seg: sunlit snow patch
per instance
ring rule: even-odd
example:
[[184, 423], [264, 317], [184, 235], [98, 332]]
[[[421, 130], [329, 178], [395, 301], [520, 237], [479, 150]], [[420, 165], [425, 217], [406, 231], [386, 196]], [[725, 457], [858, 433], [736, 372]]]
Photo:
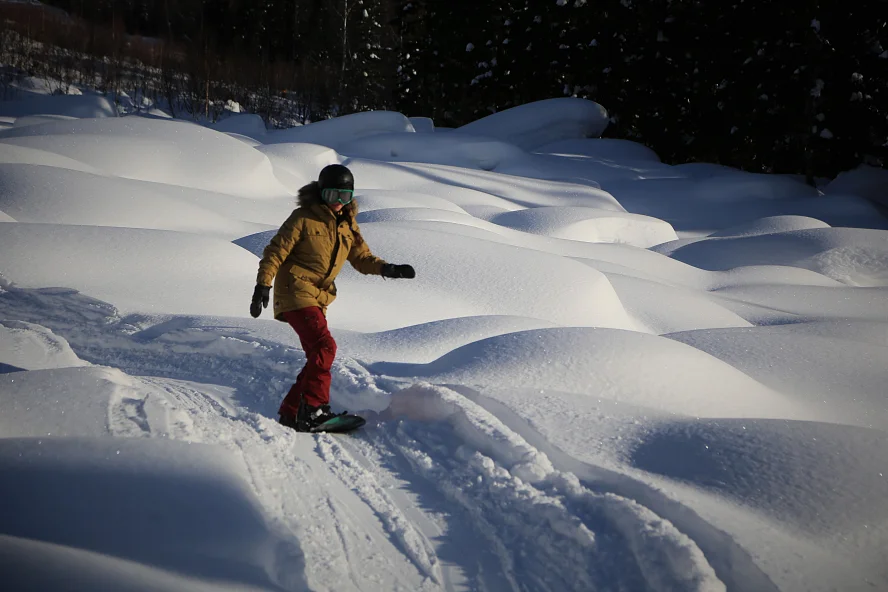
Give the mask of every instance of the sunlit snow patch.
[[61, 121], [0, 131], [0, 143], [23, 146], [61, 155], [86, 164], [107, 174], [128, 178], [260, 198], [286, 195], [287, 191], [275, 178], [271, 163], [264, 155], [234, 138], [198, 125], [184, 122], [148, 119], [136, 117]]
[[492, 223], [535, 234], [557, 238], [589, 242], [603, 242], [624, 243], [644, 248], [678, 239], [670, 224], [659, 219], [643, 215], [578, 207], [541, 207], [518, 210], [497, 215], [488, 220]]

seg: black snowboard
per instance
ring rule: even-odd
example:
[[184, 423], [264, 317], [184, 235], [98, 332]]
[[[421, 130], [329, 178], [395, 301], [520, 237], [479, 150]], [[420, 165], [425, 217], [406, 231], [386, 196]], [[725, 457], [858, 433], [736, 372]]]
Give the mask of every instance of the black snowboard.
[[365, 424], [366, 420], [359, 416], [351, 414], [338, 415], [319, 425], [312, 428], [310, 432], [348, 432], [359, 428]]

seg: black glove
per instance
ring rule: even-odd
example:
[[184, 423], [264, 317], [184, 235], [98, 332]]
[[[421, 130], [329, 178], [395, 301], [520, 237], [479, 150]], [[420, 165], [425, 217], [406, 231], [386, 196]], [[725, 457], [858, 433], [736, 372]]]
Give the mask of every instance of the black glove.
[[269, 301], [271, 287], [256, 284], [253, 294], [250, 309], [250, 313], [253, 318], [257, 318], [261, 315], [262, 308], [267, 308]]
[[415, 278], [415, 271], [412, 266], [404, 264], [400, 265], [386, 263], [382, 265], [381, 275], [385, 278], [391, 278], [398, 279], [402, 278], [411, 279]]

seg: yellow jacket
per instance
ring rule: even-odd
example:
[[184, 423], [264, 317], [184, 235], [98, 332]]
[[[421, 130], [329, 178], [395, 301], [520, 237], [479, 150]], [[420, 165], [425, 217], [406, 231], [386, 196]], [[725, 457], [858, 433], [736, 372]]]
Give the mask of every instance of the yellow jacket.
[[299, 190], [299, 207], [293, 211], [264, 250], [257, 277], [257, 285], [273, 286], [274, 317], [280, 321], [282, 313], [308, 307], [320, 307], [325, 314], [327, 306], [336, 298], [335, 279], [347, 260], [359, 273], [379, 275], [385, 261], [373, 255], [363, 239], [356, 221], [357, 207], [354, 200], [337, 214], [321, 201], [317, 183], [312, 183]]

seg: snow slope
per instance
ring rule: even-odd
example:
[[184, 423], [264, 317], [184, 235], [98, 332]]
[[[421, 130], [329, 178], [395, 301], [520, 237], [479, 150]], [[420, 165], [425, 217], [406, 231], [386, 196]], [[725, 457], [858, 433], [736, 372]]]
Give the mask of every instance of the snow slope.
[[[888, 364], [888, 222], [873, 203], [872, 171], [845, 176], [825, 196], [789, 177], [756, 175], [708, 164], [665, 165], [645, 146], [598, 138], [608, 119], [601, 105], [564, 98], [519, 107], [442, 134], [430, 120], [383, 112], [357, 114], [285, 130], [266, 130], [254, 116], [240, 114], [208, 128], [184, 121], [107, 114], [94, 96], [44, 98], [0, 105], [8, 125], [0, 131], [0, 483], [0, 578], [17, 589], [233, 590], [659, 590], [815, 591], [888, 589], [888, 514], [886, 381]], [[351, 436], [295, 434], [276, 423], [277, 406], [305, 359], [288, 325], [246, 314], [261, 250], [293, 207], [296, 191], [330, 163], [344, 163], [354, 171], [361, 229], [375, 255], [416, 267], [417, 279], [393, 281], [344, 270], [328, 318], [340, 350], [333, 368], [332, 405], [362, 412], [369, 424]]]

